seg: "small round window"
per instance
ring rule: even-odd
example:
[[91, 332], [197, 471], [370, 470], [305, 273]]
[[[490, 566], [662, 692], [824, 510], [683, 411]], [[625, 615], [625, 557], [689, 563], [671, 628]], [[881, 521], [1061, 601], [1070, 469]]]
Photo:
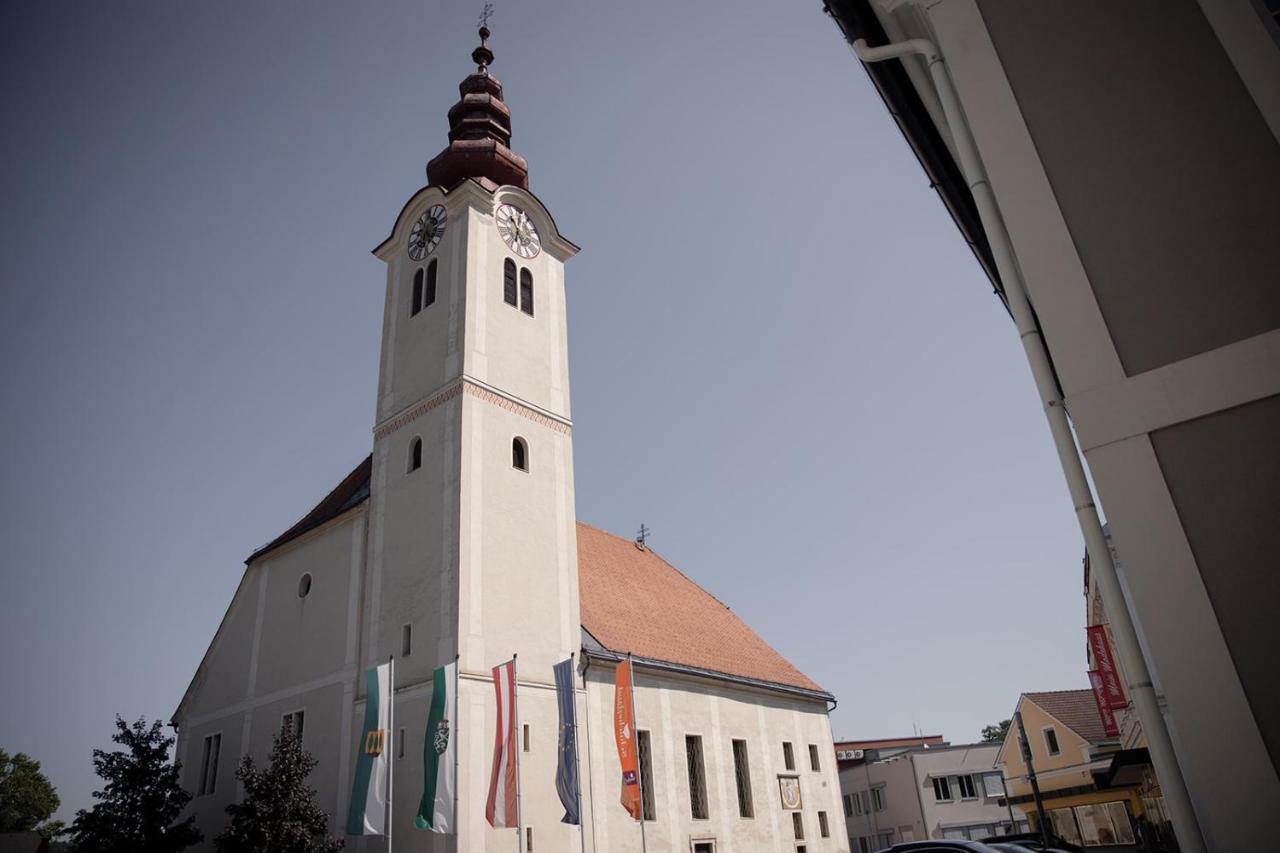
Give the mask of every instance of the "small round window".
[[298, 598], [305, 598], [311, 590], [312, 584], [312, 575], [309, 573], [304, 573], [300, 578], [298, 584]]

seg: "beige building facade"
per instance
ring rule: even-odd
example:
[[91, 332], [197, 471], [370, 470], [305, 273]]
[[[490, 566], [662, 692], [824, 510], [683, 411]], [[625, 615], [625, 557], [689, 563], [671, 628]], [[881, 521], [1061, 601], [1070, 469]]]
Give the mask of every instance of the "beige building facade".
[[[1116, 547], [1125, 559], [1120, 574], [1129, 601], [1106, 601], [1107, 609], [1128, 608], [1154, 681], [1158, 681], [1173, 754], [1206, 849], [1226, 851], [1267, 846], [1275, 836], [1268, 813], [1280, 795], [1280, 701], [1270, 648], [1272, 615], [1280, 605], [1272, 573], [1280, 550], [1280, 443], [1280, 290], [1275, 283], [1280, 257], [1280, 32], [1268, 4], [1222, 0], [1103, 3], [1024, 3], [1011, 0], [826, 0], [845, 37], [878, 46], [915, 38], [931, 41], [944, 65], [928, 67], [918, 55], [864, 66], [981, 264], [1003, 293], [992, 247], [1003, 238], [985, 225], [958, 161], [957, 134], [971, 136], [1013, 255]], [[954, 87], [966, 132], [947, 123], [932, 75], [943, 72]]]
[[[784, 850], [846, 852], [828, 713], [835, 699], [774, 651], [727, 608], [646, 547], [578, 522], [574, 494], [564, 263], [577, 251], [528, 187], [526, 163], [510, 149], [510, 117], [483, 42], [450, 117], [450, 145], [428, 165], [428, 185], [412, 195], [374, 255], [386, 263], [385, 306], [372, 453], [295, 526], [252, 554], [226, 614], [173, 717], [184, 778], [207, 851], [226, 821], [225, 807], [242, 796], [233, 773], [242, 755], [264, 762], [286, 718], [301, 731], [303, 746], [319, 760], [310, 782], [339, 837], [345, 828], [365, 701], [363, 671], [395, 657], [393, 851], [574, 850], [639, 851], [642, 827], [619, 804], [621, 770], [613, 742], [614, 668], [625, 654], [634, 654], [637, 727], [643, 734], [648, 848], [710, 853]], [[412, 827], [422, 789], [422, 757], [433, 670], [458, 659], [458, 833], [442, 836]], [[484, 815], [496, 725], [491, 669], [517, 655], [522, 832], [490, 828]], [[565, 824], [555, 785], [559, 725], [552, 666], [575, 654], [582, 798], [582, 826]], [[348, 837], [356, 853], [387, 850], [384, 837]]]

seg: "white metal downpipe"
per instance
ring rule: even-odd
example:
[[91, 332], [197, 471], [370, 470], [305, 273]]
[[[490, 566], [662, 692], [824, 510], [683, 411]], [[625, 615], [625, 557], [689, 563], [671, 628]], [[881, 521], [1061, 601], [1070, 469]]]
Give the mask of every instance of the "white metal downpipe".
[[1205, 853], [1206, 848], [1137, 637], [1091, 491], [1054, 375], [1046, 345], [1035, 321], [1007, 231], [963, 111], [938, 48], [931, 40], [915, 39], [873, 48], [860, 38], [852, 45], [859, 59], [867, 64], [914, 54], [924, 56], [960, 161], [959, 165], [975, 201], [1014, 320], [1042, 402], [1092, 566], [1098, 579], [1130, 694], [1146, 734], [1150, 754], [1182, 853]]

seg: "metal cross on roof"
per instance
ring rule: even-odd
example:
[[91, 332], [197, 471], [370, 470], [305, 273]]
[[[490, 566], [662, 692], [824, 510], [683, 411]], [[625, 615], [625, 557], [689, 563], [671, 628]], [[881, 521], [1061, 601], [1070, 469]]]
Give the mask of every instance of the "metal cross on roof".
[[483, 9], [479, 19], [479, 26], [483, 28], [487, 28], [487, 24], [494, 11], [493, 3], [486, 2], [483, 7]]

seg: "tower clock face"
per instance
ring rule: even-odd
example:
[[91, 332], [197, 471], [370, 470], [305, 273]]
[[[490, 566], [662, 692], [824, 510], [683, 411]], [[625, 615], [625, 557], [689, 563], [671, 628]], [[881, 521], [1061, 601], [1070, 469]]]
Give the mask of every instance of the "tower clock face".
[[408, 243], [408, 254], [412, 260], [419, 261], [436, 249], [444, 234], [447, 223], [447, 211], [445, 207], [437, 204], [433, 206], [418, 218], [412, 229]]
[[533, 223], [521, 209], [509, 204], [500, 204], [496, 211], [496, 222], [499, 233], [511, 251], [523, 258], [530, 259], [539, 254], [541, 248], [539, 236]]

